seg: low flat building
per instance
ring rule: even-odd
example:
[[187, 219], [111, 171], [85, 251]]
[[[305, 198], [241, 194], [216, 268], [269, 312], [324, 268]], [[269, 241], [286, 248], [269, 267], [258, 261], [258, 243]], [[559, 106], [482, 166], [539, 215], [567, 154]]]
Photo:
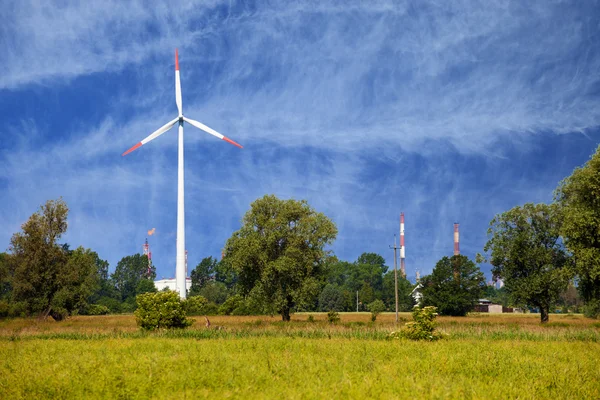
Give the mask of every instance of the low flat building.
[[[154, 284], [158, 291], [161, 291], [167, 289], [174, 291], [176, 291], [176, 279], [174, 278], [162, 278], [164, 279], [156, 280], [155, 279]], [[191, 283], [191, 278], [187, 277], [186, 278], [186, 289], [188, 292], [190, 291], [192, 282]]]

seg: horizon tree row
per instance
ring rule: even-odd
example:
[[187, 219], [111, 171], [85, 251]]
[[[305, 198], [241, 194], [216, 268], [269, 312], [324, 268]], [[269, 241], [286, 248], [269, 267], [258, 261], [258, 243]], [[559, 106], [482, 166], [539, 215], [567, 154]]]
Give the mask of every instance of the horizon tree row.
[[[241, 228], [228, 239], [224, 247], [224, 258], [219, 261], [211, 257], [204, 258], [191, 273], [192, 283], [191, 296], [205, 298], [195, 303], [204, 304], [206, 312], [278, 314], [288, 322], [292, 313], [300, 311], [355, 311], [358, 293], [358, 311], [369, 310], [369, 304], [380, 302], [389, 311], [395, 308], [394, 274], [386, 265], [383, 257], [374, 253], [364, 253], [354, 262], [340, 261], [328, 248], [337, 237], [337, 228], [329, 218], [313, 209], [305, 200], [281, 200], [272, 194], [253, 201], [243, 218]], [[423, 277], [418, 288], [422, 295], [422, 305], [434, 305], [445, 315], [464, 315], [471, 310], [482, 293], [497, 295], [504, 304], [539, 308], [542, 323], [548, 321], [550, 311], [559, 303], [573, 302], [575, 288], [584, 304], [585, 316], [598, 317], [600, 309], [600, 145], [588, 162], [558, 184], [552, 204], [526, 204], [497, 215], [491, 220], [483, 255], [478, 254], [475, 261], [491, 263], [493, 277], [504, 280], [505, 288], [500, 292], [489, 291], [478, 265], [464, 256], [444, 257], [438, 261], [431, 274]], [[91, 250], [80, 246], [74, 250], [58, 242], [67, 229], [68, 206], [61, 198], [48, 201], [12, 236], [8, 253], [0, 253], [0, 316], [36, 315], [60, 320], [69, 315], [81, 313], [133, 312], [136, 306], [136, 295], [156, 290], [153, 282], [156, 273], [144, 255], [136, 254], [122, 258], [112, 274], [108, 275], [108, 263]], [[413, 285], [403, 277], [398, 279], [400, 309], [407, 312], [414, 304]]]

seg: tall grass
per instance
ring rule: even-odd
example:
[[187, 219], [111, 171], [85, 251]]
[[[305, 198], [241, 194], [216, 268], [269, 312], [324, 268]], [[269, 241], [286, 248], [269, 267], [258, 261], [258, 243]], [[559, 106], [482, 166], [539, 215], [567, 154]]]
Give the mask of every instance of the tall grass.
[[[434, 343], [413, 342], [405, 340], [387, 340], [389, 333], [397, 328], [393, 314], [383, 314], [372, 324], [369, 313], [341, 314], [341, 323], [328, 324], [325, 314], [295, 314], [291, 323], [284, 323], [275, 317], [211, 317], [211, 323], [224, 329], [206, 329], [200, 317], [190, 329], [144, 332], [136, 328], [134, 316], [75, 317], [61, 323], [31, 319], [0, 320], [0, 399], [61, 398], [303, 398], [498, 398], [600, 398], [600, 327], [596, 321], [576, 316], [552, 316], [551, 324], [541, 325], [537, 315], [475, 315], [464, 318], [438, 318], [438, 328], [446, 333], [447, 339]], [[410, 314], [401, 314], [404, 321], [410, 320]]]
[[195, 340], [183, 337], [164, 337], [160, 336], [95, 340], [33, 340], [0, 343], [0, 398], [12, 399], [33, 398], [263, 398], [483, 398], [495, 399], [516, 398], [600, 398], [599, 344], [595, 343], [540, 342], [502, 340], [450, 340], [434, 343], [399, 341], [349, 340], [344, 338], [318, 339], [275, 337], [256, 337], [228, 339]]

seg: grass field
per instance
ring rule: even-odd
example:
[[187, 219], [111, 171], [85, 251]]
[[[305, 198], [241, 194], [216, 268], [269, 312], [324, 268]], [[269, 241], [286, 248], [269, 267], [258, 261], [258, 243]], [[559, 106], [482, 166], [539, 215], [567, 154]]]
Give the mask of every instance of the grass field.
[[[440, 342], [430, 343], [386, 339], [390, 332], [396, 329], [393, 314], [382, 314], [373, 325], [367, 313], [341, 314], [341, 323], [334, 326], [327, 324], [325, 314], [312, 313], [317, 322], [307, 322], [308, 314], [295, 314], [291, 323], [283, 323], [276, 317], [211, 317], [211, 322], [225, 329], [206, 329], [201, 318], [188, 330], [147, 334], [139, 331], [132, 316], [75, 317], [61, 323], [23, 319], [0, 321], [0, 399], [35, 398], [334, 398], [600, 398], [600, 323], [576, 315], [552, 315], [550, 324], [542, 326], [537, 315], [477, 315], [464, 318], [439, 318], [439, 327], [448, 337]], [[402, 314], [403, 320], [410, 320], [410, 314]]]

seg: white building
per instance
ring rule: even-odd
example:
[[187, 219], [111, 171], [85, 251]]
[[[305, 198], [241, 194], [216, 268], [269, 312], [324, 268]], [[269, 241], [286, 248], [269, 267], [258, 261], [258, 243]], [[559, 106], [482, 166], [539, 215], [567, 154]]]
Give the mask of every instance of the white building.
[[[154, 281], [154, 284], [158, 291], [163, 291], [161, 290], [168, 289], [174, 291], [176, 291], [176, 279], [174, 278], [166, 279], [162, 278], [164, 279]], [[192, 282], [191, 283], [191, 278], [187, 277], [186, 278], [186, 289], [188, 292], [190, 291]]]

